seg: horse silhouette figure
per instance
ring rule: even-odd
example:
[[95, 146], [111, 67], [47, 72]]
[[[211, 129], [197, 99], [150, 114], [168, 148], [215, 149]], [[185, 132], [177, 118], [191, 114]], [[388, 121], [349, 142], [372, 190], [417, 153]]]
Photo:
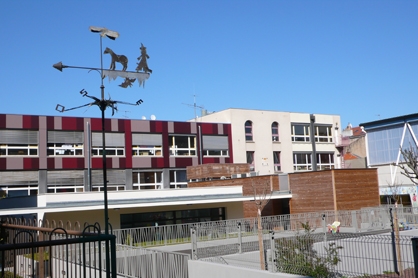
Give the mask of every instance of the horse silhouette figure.
[[113, 52], [110, 48], [106, 47], [104, 54], [109, 54], [111, 55], [111, 59], [110, 70], [115, 70], [115, 63], [117, 62], [122, 64], [123, 66], [123, 67], [122, 71], [126, 71], [128, 64], [128, 58], [124, 55], [118, 55]]

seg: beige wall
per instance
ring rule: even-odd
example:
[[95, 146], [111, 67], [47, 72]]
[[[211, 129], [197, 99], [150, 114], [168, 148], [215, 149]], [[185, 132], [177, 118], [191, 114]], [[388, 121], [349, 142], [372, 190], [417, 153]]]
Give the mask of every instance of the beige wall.
[[[226, 110], [207, 115], [198, 119], [198, 121], [207, 122], [212, 122], [231, 123], [232, 129], [233, 153], [234, 163], [246, 163], [246, 151], [255, 151], [255, 170], [261, 175], [274, 174], [274, 170], [273, 151], [280, 151], [282, 172], [293, 172], [293, 152], [298, 151], [312, 152], [312, 147], [311, 143], [293, 143], [291, 140], [291, 123], [310, 123], [310, 113], [297, 113], [273, 111], [238, 109], [228, 109]], [[334, 126], [341, 126], [340, 121], [340, 116], [334, 115], [329, 115], [315, 114], [316, 124], [328, 124], [333, 125], [332, 131], [335, 132]], [[316, 143], [316, 151], [335, 152], [334, 160], [336, 165], [339, 165], [335, 143]], [[244, 125], [247, 120], [253, 121], [253, 138], [254, 142], [246, 142]], [[271, 133], [271, 124], [276, 121], [279, 125], [279, 142], [272, 142]]]

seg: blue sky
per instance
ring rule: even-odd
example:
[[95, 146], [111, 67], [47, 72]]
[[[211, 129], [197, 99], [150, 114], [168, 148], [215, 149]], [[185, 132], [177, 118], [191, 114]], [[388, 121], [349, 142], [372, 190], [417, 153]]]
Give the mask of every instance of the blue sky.
[[[118, 86], [123, 80], [104, 81], [106, 97], [127, 102], [145, 101], [139, 106], [118, 105], [119, 111], [113, 118], [149, 119], [152, 114], [161, 120], [186, 121], [194, 117], [193, 100], [196, 94], [196, 104], [210, 111], [218, 111], [230, 108], [240, 108], [340, 115], [343, 128], [350, 122], [355, 126], [361, 123], [418, 112], [415, 97], [418, 91], [418, 1], [356, 1], [204, 0], [109, 1], [105, 0], [41, 1], [1, 1], [0, 14], [1, 38], [0, 89], [2, 99], [0, 113], [100, 117], [99, 107], [83, 108], [63, 113], [54, 110], [57, 103], [69, 108], [87, 103], [89, 99], [81, 97], [79, 90], [84, 89], [91, 95], [100, 97], [100, 74], [78, 69], [65, 69], [61, 73], [51, 66], [60, 61], [70, 66], [100, 67], [100, 35], [89, 32], [89, 26], [107, 27], [120, 33], [120, 37], [114, 41], [103, 38], [103, 48], [108, 47], [118, 54], [124, 54], [129, 58], [128, 70], [134, 72], [141, 43], [146, 45], [149, 57], [148, 64], [153, 72], [143, 88], [136, 83], [130, 88], [124, 89]], [[104, 69], [110, 66], [110, 55], [103, 55]], [[110, 109], [105, 116], [111, 117]]]

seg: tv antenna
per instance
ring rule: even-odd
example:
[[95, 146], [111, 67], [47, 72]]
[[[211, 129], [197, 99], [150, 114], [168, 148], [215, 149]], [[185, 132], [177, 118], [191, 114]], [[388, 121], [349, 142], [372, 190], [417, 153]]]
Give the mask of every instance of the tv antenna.
[[183, 104], [194, 108], [194, 118], [196, 122], [197, 119], [196, 108], [204, 109], [204, 107], [202, 106], [198, 106], [196, 103], [196, 95], [193, 95], [194, 99], [194, 101], [193, 105], [191, 104], [181, 103]]

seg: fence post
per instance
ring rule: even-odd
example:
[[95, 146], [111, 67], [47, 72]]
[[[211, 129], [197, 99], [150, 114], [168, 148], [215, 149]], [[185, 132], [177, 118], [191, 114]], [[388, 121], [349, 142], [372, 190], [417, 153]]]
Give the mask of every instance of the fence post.
[[414, 237], [410, 240], [412, 240], [413, 253], [414, 261], [415, 277], [418, 278], [418, 237]]
[[327, 242], [327, 236], [326, 221], [326, 216], [324, 213], [322, 216], [322, 223], [324, 235], [324, 242]]
[[191, 231], [191, 244], [192, 260], [197, 260], [197, 239], [195, 227], [194, 229], [192, 226]]
[[153, 250], [152, 255], [151, 253], [152, 259], [152, 276], [153, 274], [152, 278], [156, 278], [158, 277], [157, 274], [157, 251]]
[[358, 232], [357, 225], [357, 216], [356, 211], [351, 211], [352, 221], [352, 225], [354, 229], [354, 232]]
[[167, 227], [165, 224], [163, 227], [164, 244], [166, 247], [167, 243]]
[[241, 228], [241, 224], [242, 223], [238, 222], [238, 237], [239, 251], [240, 255], [242, 252], [242, 239]]
[[274, 231], [270, 231], [270, 244], [271, 250], [270, 248], [271, 260], [271, 272], [277, 272], [276, 257], [276, 251]]

